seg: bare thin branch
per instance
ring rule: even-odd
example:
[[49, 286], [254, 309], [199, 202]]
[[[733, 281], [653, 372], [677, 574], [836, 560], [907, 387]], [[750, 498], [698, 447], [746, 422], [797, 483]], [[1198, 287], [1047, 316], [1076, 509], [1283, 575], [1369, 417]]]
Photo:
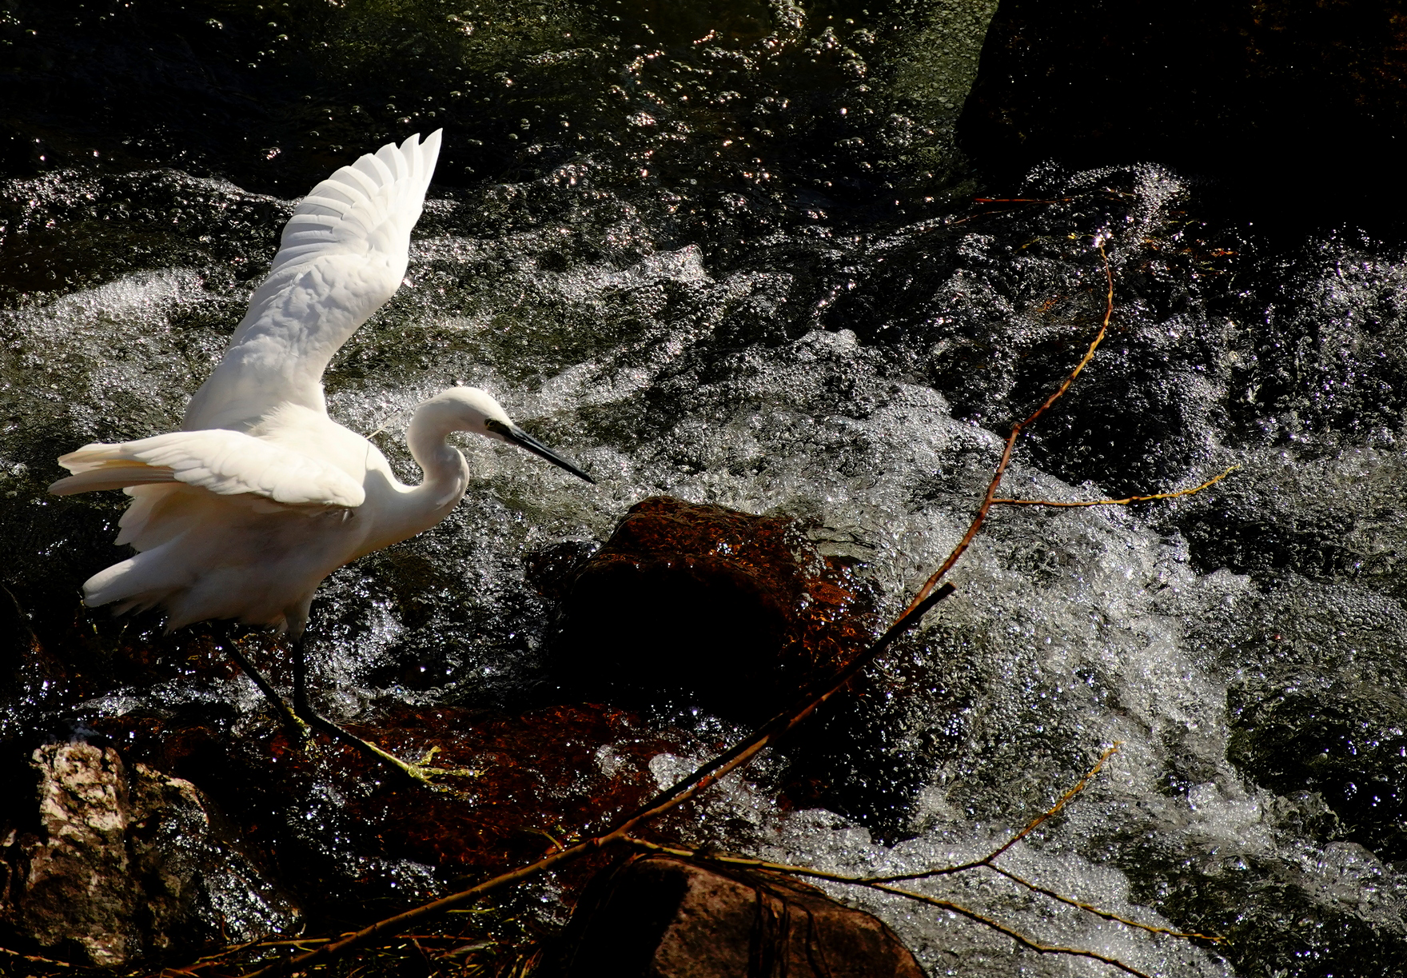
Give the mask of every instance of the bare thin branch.
[[787, 865], [743, 857], [708, 854], [699, 855], [691, 850], [663, 845], [632, 837], [626, 840], [634, 848], [684, 857], [701, 858], [728, 864], [864, 886], [881, 885], [907, 880], [939, 877], [977, 869], [988, 869], [1027, 889], [1099, 917], [1149, 932], [1184, 939], [1197, 938], [1220, 943], [1223, 937], [1192, 932], [1183, 932], [1141, 923], [1064, 896], [1055, 891], [1038, 885], [994, 864], [995, 859], [1010, 849], [1014, 844], [1057, 813], [1086, 788], [1122, 744], [1117, 742], [1103, 753], [1093, 767], [1053, 805], [1031, 821], [1002, 845], [981, 859], [917, 873], [861, 877], [825, 872], [808, 867]]
[[999, 847], [985, 856], [968, 862], [912, 873], [868, 877], [869, 882], [887, 883], [951, 875], [982, 867], [992, 867], [993, 861], [1008, 850], [1017, 842], [1031, 833], [1034, 829], [1057, 813], [1088, 785], [1103, 767], [1109, 758], [1121, 748], [1123, 742], [1117, 742], [1103, 752], [1093, 767], [1053, 805], [1034, 818]]
[[1170, 492], [1128, 497], [1121, 499], [1108, 499], [1084, 501], [1061, 501], [996, 498], [991, 501], [993, 505], [1035, 506], [1069, 508], [1114, 505], [1126, 505], [1143, 502], [1176, 498], [1191, 495], [1200, 492], [1224, 479], [1241, 466], [1232, 465], [1218, 475], [1194, 487]]
[[809, 867], [775, 863], [763, 860], [696, 851], [680, 847], [667, 846], [632, 837], [626, 840], [632, 847], [646, 851], [724, 865], [761, 870], [855, 885], [916, 901], [950, 911], [1005, 935], [1025, 947], [1043, 953], [1088, 957], [1142, 978], [1150, 978], [1146, 974], [1114, 958], [1084, 949], [1041, 944], [1008, 926], [961, 905], [930, 895], [902, 889], [870, 879], [826, 872]]
[[1051, 807], [1032, 820], [1009, 840], [986, 858], [983, 862], [990, 863], [1009, 849], [1017, 842], [1026, 837], [1040, 825], [1055, 815], [1065, 807], [1067, 803], [1082, 791], [1102, 769], [1110, 757], [1120, 749], [1122, 742], [1117, 742], [1104, 751], [1094, 766]]
[[48, 958], [42, 956], [25, 954], [5, 947], [0, 947], [0, 953], [23, 961], [67, 969], [77, 967], [71, 963]]
[[1201, 939], [1217, 943], [1223, 942], [1226, 938], [1216, 935], [1208, 935], [1196, 932], [1186, 932], [1145, 924], [1098, 908], [1092, 905], [1071, 899], [1057, 892], [1033, 883], [998, 866], [987, 864], [981, 867], [992, 871], [1033, 892], [1107, 920], [1152, 933], [1182, 939]]
[[1148, 974], [1125, 963], [1116, 958], [1086, 949], [1040, 944], [1008, 926], [957, 904], [924, 894], [906, 890], [884, 884], [871, 884], [870, 887], [876, 890], [944, 909], [978, 923], [1010, 938], [1024, 947], [1042, 954], [1054, 954], [1089, 958], [1100, 962], [1138, 978], [1152, 978]]
[[1036, 198], [997, 198], [973, 197], [973, 203], [984, 204], [1049, 204], [1071, 202], [1077, 197], [1068, 197], [1044, 199]]
[[1082, 358], [1052, 394], [1027, 418], [1014, 424], [1006, 440], [1001, 457], [978, 510], [967, 531], [945, 561], [928, 579], [918, 591], [906, 614], [922, 602], [942, 578], [957, 562], [976, 536], [987, 516], [1008, 466], [1015, 443], [1023, 430], [1035, 421], [1066, 392], [1091, 359], [1107, 333], [1114, 308], [1114, 282], [1108, 257], [1101, 243], [1099, 250], [1104, 266], [1107, 282], [1106, 309], [1099, 329]]

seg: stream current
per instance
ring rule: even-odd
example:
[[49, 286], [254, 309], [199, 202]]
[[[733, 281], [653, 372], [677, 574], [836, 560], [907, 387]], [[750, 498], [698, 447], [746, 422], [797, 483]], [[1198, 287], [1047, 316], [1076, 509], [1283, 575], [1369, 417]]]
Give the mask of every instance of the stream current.
[[[1008, 432], [1076, 364], [1104, 315], [1106, 255], [1116, 291], [1109, 335], [1071, 392], [1018, 444], [1004, 494], [1058, 501], [1187, 489], [1237, 465], [1228, 479], [1195, 496], [1128, 507], [997, 510], [950, 578], [959, 590], [880, 666], [885, 681], [846, 710], [854, 746], [826, 758], [838, 801], [831, 809], [783, 810], [767, 788], [778, 757], [709, 796], [689, 829], [693, 841], [843, 872], [904, 872], [981, 856], [1061, 797], [1112, 743], [1122, 744], [1099, 778], [1002, 865], [1065, 895], [1153, 925], [1230, 936], [1224, 947], [1151, 937], [972, 874], [930, 889], [1056, 944], [1090, 948], [1157, 975], [1370, 975], [1403, 973], [1407, 675], [1403, 422], [1407, 385], [1407, 242], [1342, 228], [1268, 234], [1202, 205], [1197, 182], [1154, 163], [1080, 172], [1041, 166], [1016, 187], [984, 187], [951, 135], [991, 8], [938, 2], [874, 13], [773, 2], [667, 14], [649, 4], [542, 5], [293, 6], [239, 22], [217, 5], [178, 5], [184, 17], [221, 38], [213, 55], [266, 97], [257, 112], [195, 85], [160, 125], [139, 102], [168, 82], [144, 77], [128, 108], [34, 108], [35, 148], [0, 178], [0, 514], [10, 552], [3, 577], [17, 635], [50, 646], [79, 624], [108, 644], [139, 632], [157, 664], [143, 683], [87, 683], [50, 683], [18, 653], [7, 662], [0, 741], [11, 752], [100, 716], [234, 702], [236, 731], [273, 723], [248, 680], [195, 681], [155, 615], [124, 623], [78, 602], [81, 580], [114, 560], [118, 494], [51, 499], [56, 456], [88, 441], [129, 439], [169, 430], [223, 349], [299, 195], [333, 168], [387, 140], [444, 126], [446, 151], [413, 242], [407, 284], [346, 346], [326, 375], [332, 416], [374, 440], [407, 481], [417, 477], [401, 437], [411, 409], [428, 394], [465, 381], [493, 390], [519, 423], [590, 470], [597, 487], [477, 440], [463, 445], [474, 473], [465, 502], [436, 530], [335, 572], [314, 601], [310, 648], [322, 708], [338, 719], [367, 718], [384, 699], [501, 708], [543, 697], [553, 609], [532, 578], [543, 554], [589, 551], [637, 500], [658, 494], [798, 519], [822, 551], [853, 563], [891, 619], [964, 533]], [[882, 916], [936, 976], [1107, 974], [1092, 960], [1032, 955], [971, 921], [836, 885], [829, 890]], [[147, 43], [164, 28], [102, 4], [6, 15], [93, 46]], [[658, 704], [646, 722], [690, 730], [701, 745], [744, 729], [683, 700]], [[433, 866], [387, 867], [406, 887], [443, 888]], [[705, 754], [655, 757], [649, 768], [663, 785]], [[188, 55], [155, 46], [177, 77]]]

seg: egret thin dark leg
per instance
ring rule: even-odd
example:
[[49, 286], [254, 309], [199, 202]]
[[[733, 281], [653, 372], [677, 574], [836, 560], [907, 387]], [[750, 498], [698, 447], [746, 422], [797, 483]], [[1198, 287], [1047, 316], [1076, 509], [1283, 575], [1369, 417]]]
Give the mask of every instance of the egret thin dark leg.
[[403, 761], [379, 747], [349, 732], [314, 712], [309, 704], [307, 695], [305, 639], [301, 636], [291, 641], [294, 663], [294, 710], [301, 721], [351, 745], [370, 757], [386, 764], [412, 779], [422, 783], [431, 783], [426, 770]]
[[302, 739], [306, 740], [311, 736], [309, 725], [299, 718], [295, 712], [272, 685], [239, 649], [232, 638], [225, 645], [226, 651], [260, 690], [281, 715], [290, 728]]
[[306, 667], [306, 649], [304, 637], [300, 635], [291, 641], [291, 651], [293, 656], [294, 672], [294, 709], [301, 717], [312, 713], [307, 696]]

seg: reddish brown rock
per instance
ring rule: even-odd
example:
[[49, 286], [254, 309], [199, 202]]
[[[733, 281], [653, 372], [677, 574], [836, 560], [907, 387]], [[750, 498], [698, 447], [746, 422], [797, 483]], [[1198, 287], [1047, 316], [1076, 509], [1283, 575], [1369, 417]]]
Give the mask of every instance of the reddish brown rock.
[[[435, 793], [396, 781], [367, 796], [349, 798], [348, 813], [374, 827], [386, 854], [430, 864], [449, 874], [494, 870], [535, 860], [551, 851], [563, 828], [596, 830], [638, 808], [659, 790], [648, 764], [656, 754], [690, 750], [675, 738], [641, 728], [635, 715], [603, 705], [573, 704], [544, 708], [517, 715], [445, 709], [419, 710], [403, 707], [388, 711], [376, 729], [357, 730], [405, 758], [419, 758], [434, 746], [433, 765], [456, 773], [439, 778], [449, 792]], [[350, 770], [362, 769], [361, 778], [380, 775], [359, 754], [343, 756]]]
[[634, 506], [606, 544], [579, 570], [564, 603], [565, 623], [558, 656], [565, 680], [588, 695], [629, 696], [631, 691], [676, 693], [700, 699], [712, 710], [746, 716], [777, 709], [808, 682], [827, 674], [869, 639], [874, 621], [867, 590], [845, 564], [818, 554], [792, 519], [759, 516], [656, 496]]
[[[594, 704], [557, 705], [513, 714], [453, 707], [427, 707], [387, 702], [371, 724], [347, 727], [401, 757], [441, 768], [438, 791], [410, 783], [348, 745], [319, 736], [305, 749], [276, 726], [262, 736], [229, 739], [217, 728], [133, 715], [93, 720], [93, 727], [117, 744], [130, 764], [140, 761], [200, 785], [237, 828], [244, 847], [278, 869], [283, 882], [312, 916], [347, 915], [375, 900], [395, 908], [429, 897], [441, 882], [534, 861], [551, 850], [565, 831], [597, 829], [639, 806], [660, 789], [649, 762], [660, 753], [695, 755], [718, 745], [701, 745], [682, 732], [648, 730], [629, 712]], [[566, 869], [571, 884], [582, 884], [602, 863]]]
[[623, 978], [774, 978], [923, 978], [923, 971], [889, 927], [867, 913], [842, 906], [817, 889], [785, 877], [707, 867], [670, 857], [648, 856], [630, 860], [594, 886], [573, 918], [558, 950], [540, 972], [547, 978], [590, 978], [607, 974]]

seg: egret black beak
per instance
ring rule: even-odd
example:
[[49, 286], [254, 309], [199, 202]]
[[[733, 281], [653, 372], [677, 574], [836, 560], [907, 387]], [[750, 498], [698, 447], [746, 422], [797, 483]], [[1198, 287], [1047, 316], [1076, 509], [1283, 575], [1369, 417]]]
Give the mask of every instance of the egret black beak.
[[596, 485], [595, 480], [575, 464], [552, 450], [515, 425], [506, 425], [489, 419], [485, 425], [505, 440], [554, 464], [568, 471], [591, 484]]

